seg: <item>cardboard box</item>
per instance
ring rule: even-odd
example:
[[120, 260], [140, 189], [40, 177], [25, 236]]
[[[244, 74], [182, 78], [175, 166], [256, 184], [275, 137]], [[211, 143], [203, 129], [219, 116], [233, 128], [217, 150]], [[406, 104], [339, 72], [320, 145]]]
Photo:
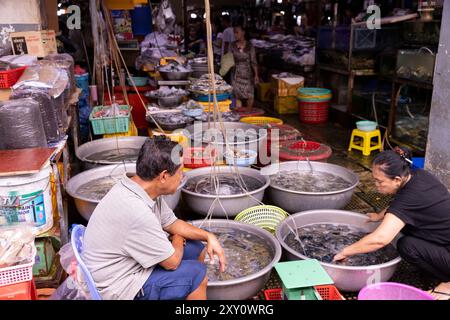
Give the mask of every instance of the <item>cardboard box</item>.
[[275, 99], [274, 103], [274, 107], [275, 111], [279, 114], [294, 114], [299, 112], [298, 101], [297, 103], [297, 98], [296, 96], [292, 96], [282, 97], [277, 96]]
[[35, 244], [37, 252], [35, 259], [35, 263], [33, 266], [33, 276], [46, 276], [49, 274], [55, 255], [55, 250], [51, 238], [47, 237], [45, 238], [39, 238], [35, 240]]
[[33, 55], [42, 58], [48, 55], [57, 53], [57, 46], [55, 32], [52, 30], [44, 30], [40, 31], [36, 31], [16, 32], [10, 34], [11, 43], [14, 55], [26, 54]]
[[268, 83], [258, 83], [256, 87], [257, 97], [258, 100], [262, 102], [270, 102], [274, 100], [274, 96], [272, 91], [271, 88], [271, 84], [270, 82]]
[[274, 74], [271, 81], [273, 93], [278, 96], [281, 97], [293, 96], [297, 96], [298, 92], [296, 91], [300, 88], [304, 86], [304, 77], [295, 75], [290, 76], [286, 77], [280, 75]]

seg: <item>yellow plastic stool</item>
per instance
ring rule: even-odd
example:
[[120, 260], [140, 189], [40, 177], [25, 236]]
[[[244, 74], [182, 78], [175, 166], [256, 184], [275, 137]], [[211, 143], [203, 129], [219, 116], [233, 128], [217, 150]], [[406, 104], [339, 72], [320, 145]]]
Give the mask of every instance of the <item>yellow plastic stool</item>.
[[[382, 145], [381, 134], [379, 129], [372, 131], [362, 131], [358, 129], [354, 129], [351, 136], [350, 145], [348, 151], [355, 149], [362, 151], [364, 156], [369, 156], [373, 150], [378, 150], [382, 151]], [[355, 137], [362, 138], [362, 141], [355, 142]], [[372, 138], [377, 138], [378, 142], [372, 142]]]

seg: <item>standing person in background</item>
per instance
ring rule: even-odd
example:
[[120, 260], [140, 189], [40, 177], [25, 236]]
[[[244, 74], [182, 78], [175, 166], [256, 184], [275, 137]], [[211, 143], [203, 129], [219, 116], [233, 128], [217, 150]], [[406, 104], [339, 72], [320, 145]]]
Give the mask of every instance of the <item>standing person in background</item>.
[[214, 20], [212, 24], [212, 32], [213, 50], [215, 59], [220, 61], [220, 59], [222, 55], [223, 35], [222, 28], [219, 21], [215, 20]]
[[233, 28], [231, 25], [231, 19], [229, 15], [226, 15], [222, 16], [222, 24], [224, 31], [223, 30], [222, 43], [222, 50], [221, 54], [222, 56], [228, 52], [229, 50], [230, 44], [235, 41], [235, 37]]
[[236, 41], [232, 42], [229, 50], [233, 55], [235, 63], [231, 77], [231, 82], [236, 100], [236, 108], [242, 108], [242, 100], [247, 100], [246, 102], [247, 111], [251, 111], [254, 103], [254, 87], [259, 81], [258, 69], [255, 50], [251, 43], [245, 39], [245, 32], [243, 26], [234, 26], [234, 33]]

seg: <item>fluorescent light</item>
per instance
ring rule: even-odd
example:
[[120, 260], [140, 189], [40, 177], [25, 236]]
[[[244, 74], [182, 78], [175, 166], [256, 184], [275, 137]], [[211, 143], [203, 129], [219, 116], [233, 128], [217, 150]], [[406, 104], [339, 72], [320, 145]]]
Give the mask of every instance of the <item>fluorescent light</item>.
[[204, 19], [206, 19], [206, 12], [203, 16]]
[[285, 11], [280, 11], [281, 15], [285, 15]]
[[64, 9], [60, 9], [57, 11], [57, 15], [60, 16], [66, 14], [66, 10]]
[[282, 0], [277, 0], [277, 3], [280, 4], [284, 1]]
[[193, 13], [192, 12], [190, 16], [192, 19], [196, 19], [197, 18], [197, 14]]
[[62, 3], [58, 3], [57, 7], [58, 6], [59, 9], [62, 5]]
[[227, 15], [229, 15], [229, 12], [225, 11], [223, 11], [222, 14], [222, 16]]

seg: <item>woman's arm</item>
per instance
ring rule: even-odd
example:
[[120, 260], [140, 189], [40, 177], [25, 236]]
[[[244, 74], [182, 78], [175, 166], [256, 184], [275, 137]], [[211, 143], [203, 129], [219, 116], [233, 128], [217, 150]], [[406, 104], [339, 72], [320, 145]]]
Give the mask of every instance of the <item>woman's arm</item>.
[[389, 244], [400, 232], [405, 225], [405, 223], [394, 215], [390, 213], [387, 213], [383, 221], [377, 229], [371, 233], [355, 243], [351, 245], [346, 247], [339, 253], [334, 257], [333, 261], [338, 261], [354, 255], [372, 252], [382, 248]]
[[373, 212], [367, 213], [368, 216], [370, 220], [370, 222], [377, 222], [383, 220], [384, 217], [386, 213], [388, 208], [386, 208], [384, 209], [378, 213]]
[[259, 82], [259, 78], [257, 61], [256, 56], [255, 48], [251, 45], [250, 46], [250, 61], [253, 71], [255, 80], [255, 84]]

